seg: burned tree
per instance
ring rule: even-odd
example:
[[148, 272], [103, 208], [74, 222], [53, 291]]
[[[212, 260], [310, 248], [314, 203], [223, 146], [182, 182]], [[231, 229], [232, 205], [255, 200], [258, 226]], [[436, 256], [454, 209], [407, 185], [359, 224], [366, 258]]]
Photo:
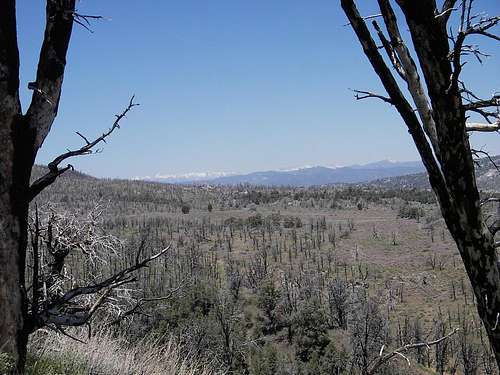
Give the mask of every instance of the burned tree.
[[98, 205], [86, 215], [77, 215], [73, 213], [61, 213], [51, 207], [42, 216], [35, 204], [35, 212], [29, 221], [29, 239], [27, 269], [31, 271], [26, 274], [27, 305], [25, 329], [29, 334], [44, 327], [66, 334], [65, 327], [87, 326], [90, 330], [90, 324], [94, 316], [100, 311], [104, 311], [109, 325], [113, 325], [138, 312], [148, 303], [157, 302], [170, 298], [177, 289], [173, 290], [166, 296], [150, 298], [141, 298], [137, 296], [139, 291], [123, 287], [138, 280], [135, 273], [166, 253], [170, 249], [170, 245], [154, 254], [146, 254], [148, 244], [146, 233], [137, 247], [135, 259], [129, 266], [105, 278], [102, 276], [106, 264], [110, 269], [109, 259], [123, 257], [125, 253], [122, 241], [102, 230], [102, 208]]
[[[477, 188], [474, 166], [477, 153], [469, 144], [469, 133], [477, 131], [497, 132], [500, 127], [498, 109], [500, 97], [496, 95], [488, 99], [482, 99], [471, 91], [461, 77], [464, 56], [481, 57], [481, 51], [467, 42], [470, 36], [475, 35], [499, 41], [500, 37], [491, 31], [500, 23], [500, 17], [475, 16], [472, 12], [472, 0], [462, 0], [457, 8], [457, 0], [445, 0], [442, 6], [438, 7], [435, 0], [412, 1], [406, 0], [395, 0], [404, 15], [405, 25], [408, 29], [417, 59], [413, 59], [411, 50], [401, 35], [396, 15], [389, 0], [377, 0], [382, 14], [370, 18], [379, 40], [380, 48], [374, 40], [364, 18], [360, 14], [353, 0], [341, 0], [341, 5], [362, 46], [364, 52], [387, 92], [388, 96], [364, 91], [357, 93], [357, 99], [378, 98], [394, 106], [406, 124], [426, 168], [432, 188], [437, 197], [446, 224], [457, 245], [477, 300], [477, 310], [486, 330], [498, 364], [500, 367], [500, 275], [496, 250], [499, 246], [494, 237], [500, 228], [499, 221], [490, 224], [483, 212], [484, 208]], [[453, 13], [458, 13], [458, 33], [448, 31], [449, 22]], [[467, 123], [471, 113], [479, 114], [486, 120], [485, 124]], [[407, 84], [406, 93], [398, 84], [399, 78]], [[385, 31], [380, 27], [377, 20], [381, 16], [385, 25]], [[399, 77], [395, 77], [388, 66], [393, 67]], [[387, 60], [382, 56], [381, 49], [387, 54]]]
[[[94, 152], [96, 146], [107, 138], [119, 125], [120, 120], [136, 105], [132, 100], [124, 111], [118, 116], [110, 129], [101, 136], [92, 141], [79, 133], [85, 144], [79, 149], [62, 154], [49, 164], [47, 174], [31, 184], [30, 179], [33, 165], [38, 152], [49, 132], [57, 114], [66, 63], [66, 57], [74, 22], [87, 27], [89, 20], [97, 17], [79, 15], [75, 9], [75, 0], [47, 0], [45, 32], [38, 63], [38, 67], [35, 81], [28, 84], [28, 88], [33, 91], [31, 102], [27, 110], [23, 113], [19, 96], [19, 57], [16, 26], [16, 0], [0, 1], [0, 138], [1, 142], [0, 161], [0, 317], [0, 352], [5, 353], [15, 362], [18, 370], [22, 372], [26, 351], [28, 335], [38, 324], [29, 313], [25, 280], [26, 253], [28, 238], [28, 212], [30, 202], [45, 188], [64, 172], [72, 168], [70, 164], [60, 168], [61, 163], [73, 156], [88, 154]], [[95, 286], [94, 291], [100, 291], [122, 281], [130, 274], [130, 269], [120, 276], [118, 275]], [[62, 301], [70, 302], [77, 294], [88, 293], [89, 289], [78, 289], [62, 297]]]

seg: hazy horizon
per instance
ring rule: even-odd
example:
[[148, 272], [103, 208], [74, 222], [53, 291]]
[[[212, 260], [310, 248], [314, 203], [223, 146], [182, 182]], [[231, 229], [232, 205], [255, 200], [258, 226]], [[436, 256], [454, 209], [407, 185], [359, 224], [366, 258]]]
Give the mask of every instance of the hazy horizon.
[[168, 171], [162, 172], [157, 172], [156, 174], [148, 176], [134, 176], [130, 178], [139, 180], [144, 179], [182, 179], [186, 178], [189, 179], [213, 177], [218, 177], [239, 175], [248, 174], [259, 172], [286, 172], [318, 167], [333, 168], [331, 169], [358, 166], [362, 166], [380, 162], [407, 163], [420, 162], [420, 160], [405, 160], [383, 159], [381, 160], [374, 160], [351, 164], [345, 164], [341, 165], [337, 164], [324, 164], [293, 166], [282, 168], [278, 168], [274, 169], [272, 168], [257, 170], [233, 171], [219, 171], [215, 170], [195, 171], [188, 171], [177, 173], [169, 173]]
[[[78, 3], [80, 13], [102, 15], [106, 19], [92, 23], [93, 34], [75, 24], [68, 56], [68, 62], [58, 116], [51, 132], [37, 157], [37, 163], [46, 164], [68, 148], [80, 147], [81, 140], [76, 131], [92, 137], [106, 130], [134, 93], [140, 106], [132, 112], [104, 147], [103, 153], [72, 160], [75, 168], [93, 176], [130, 178], [158, 174], [182, 174], [199, 171], [246, 172], [292, 168], [307, 165], [352, 165], [387, 159], [418, 160], [418, 155], [406, 128], [393, 108], [377, 100], [356, 101], [350, 88], [384, 92], [366, 59], [338, 4], [322, 0], [313, 3], [255, 1], [247, 4], [225, 1], [203, 4], [190, 0], [182, 2], [129, 2], [86, 0]], [[45, 18], [43, 4], [25, 0], [18, 2], [18, 27], [21, 64], [21, 100], [25, 108], [31, 95], [26, 84], [34, 79]], [[474, 76], [475, 91], [487, 98], [500, 83], [499, 47], [489, 40], [483, 40], [483, 50], [493, 56], [481, 65], [474, 61], [465, 66], [465, 76]], [[496, 154], [500, 148], [500, 139], [487, 134], [473, 135], [474, 144]], [[500, 2], [483, 0], [476, 5], [493, 15], [500, 11]], [[363, 14], [373, 14], [377, 6], [363, 3]]]
[[[178, 173], [171, 173], [167, 170], [158, 172], [152, 175], [146, 175], [128, 176], [124, 177], [120, 176], [110, 176], [106, 175], [102, 176], [97, 176], [87, 172], [75, 166], [75, 171], [87, 174], [93, 177], [102, 178], [112, 178], [136, 180], [173, 179], [192, 179], [193, 181], [198, 178], [209, 178], [242, 175], [263, 172], [288, 172], [301, 170], [320, 167], [333, 169], [368, 165], [381, 162], [402, 163], [421, 163], [421, 160], [405, 160], [383, 159], [381, 160], [374, 160], [351, 164], [337, 165], [333, 164], [315, 165], [304, 165], [292, 167], [278, 168], [267, 168], [256, 170], [227, 171], [209, 170], [204, 170], [182, 171]], [[39, 163], [40, 166], [45, 166], [47, 164]]]

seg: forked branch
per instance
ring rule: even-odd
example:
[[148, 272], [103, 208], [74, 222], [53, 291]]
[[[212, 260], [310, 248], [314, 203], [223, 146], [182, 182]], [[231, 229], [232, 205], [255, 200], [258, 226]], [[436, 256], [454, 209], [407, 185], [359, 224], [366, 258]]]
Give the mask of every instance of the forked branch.
[[435, 346], [448, 339], [460, 330], [456, 328], [448, 334], [440, 338], [433, 341], [410, 344], [403, 345], [403, 346], [384, 355], [385, 346], [383, 346], [380, 351], [379, 357], [371, 365], [367, 372], [368, 375], [375, 374], [379, 368], [390, 360], [394, 357], [399, 356], [403, 358], [407, 361], [408, 365], [410, 365], [410, 361], [408, 357], [404, 354], [411, 350], [421, 348], [430, 348], [431, 346]]
[[425, 166], [429, 173], [429, 177], [433, 186], [437, 187], [437, 192], [440, 202], [451, 208], [450, 203], [450, 197], [443, 176], [435, 158], [433, 150], [427, 139], [421, 124], [412, 107], [405, 97], [382, 57], [370, 33], [353, 0], [341, 0], [342, 7], [349, 20], [352, 27], [361, 43], [365, 54], [368, 58], [374, 70], [379, 77], [391, 100], [408, 127], [408, 129], [413, 138]]
[[441, 18], [443, 24], [446, 25], [452, 13], [452, 12], [456, 10], [454, 7], [457, 0], [445, 0], [445, 1], [441, 10], [439, 14], [436, 15], [436, 18]]
[[352, 90], [354, 91], [356, 100], [361, 100], [369, 98], [374, 98], [379, 99], [392, 105], [394, 105], [394, 102], [388, 97], [378, 94], [367, 91], [357, 90]]
[[[112, 291], [125, 284], [131, 283], [137, 280], [133, 273], [147, 266], [151, 262], [165, 254], [170, 249], [170, 245], [156, 254], [149, 257], [141, 261], [137, 261], [134, 265], [124, 269], [101, 282], [96, 284], [87, 286], [74, 288], [47, 304], [45, 308], [39, 313], [33, 311], [32, 322], [33, 320], [32, 329], [34, 330], [46, 325], [63, 326], [80, 326], [86, 324], [90, 321], [97, 310], [106, 302], [108, 297]], [[77, 297], [95, 294], [100, 294], [99, 298], [90, 306], [80, 306], [74, 302]]]
[[464, 65], [461, 60], [462, 55], [471, 53], [477, 56], [480, 51], [468, 49], [464, 45], [466, 38], [471, 35], [481, 35], [495, 40], [500, 41], [500, 37], [490, 32], [491, 29], [497, 26], [500, 22], [500, 16], [497, 16], [482, 18], [476, 23], [472, 25], [472, 19], [470, 15], [472, 2], [469, 2], [468, 5], [463, 4], [462, 8], [461, 23], [460, 29], [456, 37], [451, 39], [454, 43], [453, 49], [450, 54], [451, 62], [452, 60], [453, 72], [451, 78], [449, 90], [453, 87], [458, 84], [460, 74]]
[[92, 141], [89, 140], [79, 132], [76, 133], [85, 141], [85, 145], [76, 150], [70, 150], [60, 155], [48, 164], [49, 172], [33, 182], [29, 189], [29, 196], [30, 202], [47, 187], [53, 183], [58, 177], [68, 170], [74, 167], [70, 164], [63, 168], [59, 168], [60, 164], [67, 159], [77, 156], [86, 155], [99, 152], [99, 150], [94, 150], [95, 147], [102, 142], [106, 143], [106, 140], [115, 130], [120, 128], [120, 121], [135, 107], [140, 104], [134, 102], [135, 96], [132, 96], [127, 106], [120, 114], [116, 115], [116, 119], [108, 131]]
[[73, 11], [73, 18], [74, 22], [81, 26], [91, 33], [93, 33], [93, 30], [89, 27], [91, 27], [91, 21], [96, 20], [101, 20], [105, 17], [97, 15], [89, 15], [81, 14], [75, 11], [74, 13]]
[[125, 311], [121, 311], [116, 319], [112, 321], [108, 324], [109, 326], [118, 325], [127, 318], [137, 314], [147, 315], [142, 311], [148, 304], [152, 303], [156, 303], [169, 300], [182, 288], [187, 284], [185, 282], [181, 282], [175, 288], [170, 290], [166, 295], [158, 297], [141, 298], [137, 300], [135, 304], [129, 309]]

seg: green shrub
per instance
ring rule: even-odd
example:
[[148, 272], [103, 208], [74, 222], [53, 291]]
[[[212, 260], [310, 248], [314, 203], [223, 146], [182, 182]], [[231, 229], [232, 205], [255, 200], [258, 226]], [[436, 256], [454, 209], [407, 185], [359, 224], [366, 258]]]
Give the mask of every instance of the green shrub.
[[424, 215], [425, 217], [425, 212], [421, 207], [414, 205], [412, 205], [407, 202], [406, 203], [402, 205], [399, 209], [398, 217], [412, 219], [419, 221]]
[[247, 218], [247, 222], [250, 227], [255, 228], [262, 226], [264, 222], [261, 214], [257, 214]]
[[6, 374], [13, 369], [14, 369], [15, 365], [15, 361], [14, 360], [10, 355], [6, 353], [0, 352], [0, 374]]
[[281, 214], [277, 213], [272, 213], [265, 218], [266, 223], [274, 227], [279, 227], [281, 224], [282, 218]]
[[288, 216], [284, 218], [284, 227], [287, 228], [301, 228], [303, 225], [301, 219], [298, 217]]
[[68, 353], [61, 356], [57, 355], [51, 355], [48, 353], [39, 357], [28, 357], [28, 358], [25, 370], [25, 375], [85, 375], [89, 374], [89, 367], [79, 359], [72, 356]]
[[265, 280], [258, 289], [257, 305], [261, 310], [263, 315], [261, 319], [262, 327], [262, 332], [267, 335], [275, 333], [279, 327], [278, 315], [276, 311], [280, 300], [281, 296], [280, 290], [276, 288], [272, 280]]
[[301, 306], [297, 312], [293, 323], [296, 336], [296, 356], [303, 362], [308, 362], [315, 351], [320, 357], [324, 352], [325, 347], [330, 343], [327, 332], [327, 320], [323, 310], [315, 303], [309, 301], [302, 306]]
[[255, 354], [251, 356], [249, 371], [251, 375], [267, 375], [276, 374], [278, 370], [278, 352], [271, 344], [267, 343], [261, 350], [255, 352]]

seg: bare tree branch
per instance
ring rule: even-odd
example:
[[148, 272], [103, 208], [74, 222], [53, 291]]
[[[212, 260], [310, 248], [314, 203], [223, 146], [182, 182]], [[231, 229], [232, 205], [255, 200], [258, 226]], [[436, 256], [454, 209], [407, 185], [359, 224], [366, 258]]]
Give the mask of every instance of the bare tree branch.
[[115, 130], [120, 128], [120, 122], [134, 107], [140, 105], [134, 102], [135, 96], [132, 96], [127, 106], [120, 114], [116, 115], [116, 118], [110, 129], [94, 140], [90, 141], [78, 131], [77, 133], [87, 144], [76, 150], [69, 151], [56, 157], [53, 161], [48, 164], [49, 172], [32, 183], [29, 190], [30, 201], [34, 199], [40, 192], [55, 181], [58, 177], [69, 169], [73, 169], [72, 165], [68, 165], [68, 166], [59, 170], [59, 164], [65, 160], [72, 157], [91, 154], [92, 153], [97, 152], [92, 149], [101, 142], [106, 142], [106, 140]]
[[[491, 99], [481, 99], [465, 88], [461, 90], [464, 94], [461, 99], [467, 103], [462, 105], [463, 110], [477, 113], [483, 117], [486, 122], [490, 125], [494, 124], [492, 123], [500, 124], [500, 95], [497, 94], [493, 95]], [[493, 131], [492, 126], [487, 126], [488, 130]], [[483, 130], [481, 129], [471, 129], [474, 130]]]
[[500, 202], [500, 198], [488, 198], [481, 200], [480, 205], [482, 206], [488, 203], [496, 202]]
[[142, 309], [149, 303], [155, 303], [168, 300], [172, 298], [178, 291], [186, 285], [183, 280], [176, 288], [170, 290], [168, 294], [164, 296], [159, 297], [141, 298], [137, 300], [133, 307], [128, 310], [121, 312], [117, 318], [109, 323], [108, 325], [111, 326], [120, 324], [124, 320], [129, 317], [135, 314], [143, 314]]
[[62, 297], [58, 299], [57, 304], [66, 303], [81, 295], [96, 293], [110, 286], [119, 286], [116, 284], [122, 285], [122, 281], [131, 282], [136, 281], [128, 275], [144, 267], [149, 263], [166, 253], [171, 247], [170, 245], [158, 253], [119, 272], [105, 280], [95, 285], [75, 288], [65, 293]]
[[491, 155], [487, 152], [483, 150], [477, 150], [472, 148], [471, 151], [472, 155], [476, 157], [477, 164], [478, 168], [484, 166], [479, 163], [480, 158], [481, 159], [486, 158], [494, 167], [497, 171], [500, 171], [500, 168], [496, 162]]
[[458, 83], [458, 80], [464, 64], [461, 61], [461, 57], [463, 52], [465, 39], [471, 35], [482, 35], [495, 40], [500, 41], [500, 37], [490, 33], [488, 30], [498, 25], [500, 21], [500, 16], [490, 17], [482, 19], [476, 24], [472, 25], [470, 19], [470, 13], [473, 2], [469, 2], [468, 6], [462, 5], [461, 26], [456, 38], [453, 49], [450, 55], [451, 57], [453, 68], [449, 90]]
[[436, 18], [441, 18], [443, 24], [446, 25], [451, 15], [451, 13], [457, 8], [454, 8], [456, 1], [457, 0], [445, 0], [445, 1], [442, 8], [440, 13], [436, 15]]
[[369, 98], [376, 98], [388, 103], [392, 105], [394, 105], [393, 101], [388, 97], [378, 94], [372, 93], [372, 92], [357, 90], [352, 90], [355, 92], [355, 96], [356, 100], [361, 100]]
[[500, 230], [500, 219], [497, 219], [496, 221], [491, 224], [488, 228], [492, 235], [495, 236]]
[[378, 0], [379, 6], [381, 10], [387, 30], [391, 40], [391, 44], [395, 50], [398, 56], [405, 74], [403, 78], [407, 83], [410, 94], [416, 106], [425, 131], [430, 141], [435, 152], [438, 157], [440, 152], [439, 147], [436, 130], [436, 126], [432, 115], [432, 111], [422, 84], [420, 78], [416, 65], [412, 57], [401, 36], [397, 23], [395, 14], [388, 0]]
[[456, 327], [452, 332], [436, 340], [431, 341], [427, 342], [421, 342], [412, 344], [408, 344], [404, 345], [397, 349], [387, 354], [382, 355], [385, 348], [386, 347], [382, 347], [379, 357], [375, 361], [370, 367], [367, 373], [368, 375], [375, 374], [380, 367], [391, 359], [396, 356], [400, 356], [406, 360], [410, 364], [409, 360], [403, 353], [413, 349], [423, 348], [429, 348], [442, 342], [448, 339], [460, 330]]
[[73, 12], [73, 18], [76, 23], [83, 27], [88, 31], [93, 34], [93, 30], [90, 28], [91, 24], [90, 20], [102, 20], [104, 17], [96, 15], [86, 15], [78, 13], [76, 12], [77, 11]]
[[402, 66], [398, 56], [394, 50], [393, 46], [389, 42], [385, 37], [377, 22], [373, 21], [372, 23], [387, 54], [394, 68], [399, 75], [402, 79], [406, 80], [406, 73]]
[[[383, 16], [380, 14], [375, 14], [371, 15], [362, 17], [362, 19], [367, 20], [372, 19]], [[350, 26], [351, 24], [350, 22], [343, 25], [344, 26]]]
[[398, 111], [408, 127], [409, 131], [412, 136], [426, 168], [429, 172], [429, 177], [433, 186], [438, 187], [437, 191], [439, 200], [451, 210], [450, 199], [443, 176], [435, 159], [433, 153], [418, 119], [414, 113], [413, 109], [404, 96], [378, 50], [363, 19], [360, 15], [353, 0], [341, 0], [341, 5], [361, 43], [364, 51]]
[[473, 123], [466, 123], [466, 130], [469, 132], [474, 132], [472, 131], [479, 132], [496, 132], [500, 130], [500, 122], [495, 123], [497, 124], [493, 124]]
[[[149, 257], [115, 274], [102, 282], [93, 285], [75, 288], [67, 292], [47, 305], [40, 313], [33, 317], [36, 323], [32, 325], [34, 329], [40, 328], [40, 326], [52, 324], [56, 326], [80, 326], [89, 322], [95, 313], [102, 305], [111, 291], [122, 285], [137, 281], [138, 280], [130, 275], [140, 269], [145, 267], [151, 262], [165, 254], [170, 249], [170, 245], [156, 254]], [[96, 294], [101, 292], [100, 296], [92, 306], [88, 308], [84, 307], [70, 308], [69, 305], [75, 298], [83, 295]]]
[[[412, 46], [418, 58], [419, 69], [423, 74], [425, 86], [424, 96], [430, 103], [430, 118], [435, 122], [438, 147], [430, 147], [429, 142], [422, 134], [425, 129], [425, 120], [419, 121], [384, 62], [363, 20], [359, 15], [353, 0], [341, 0], [341, 5], [354, 30], [366, 56], [408, 128], [428, 172], [430, 184], [437, 197], [444, 220], [458, 248], [476, 297], [478, 313], [484, 325], [498, 366], [500, 367], [500, 332], [497, 328], [498, 314], [500, 303], [500, 271], [495, 243], [487, 225], [487, 221], [480, 207], [480, 198], [474, 166], [479, 156], [488, 155], [485, 151], [471, 149], [467, 131], [498, 131], [498, 112], [487, 109], [496, 106], [496, 101], [484, 102], [466, 88], [459, 76], [464, 64], [460, 59], [465, 55], [472, 55], [481, 61], [484, 54], [474, 45], [464, 43], [469, 35], [479, 35], [496, 40], [500, 39], [490, 30], [500, 22], [500, 17], [475, 16], [471, 13], [474, 0], [462, 0], [458, 34], [456, 38], [447, 31], [446, 23], [456, 1], [445, 1], [444, 7], [439, 11], [435, 0], [422, 0], [418, 1], [396, 0], [404, 16], [411, 38]], [[408, 70], [403, 58], [404, 54], [397, 49], [398, 41], [392, 39], [397, 33], [397, 24], [392, 18], [391, 10], [388, 0], [379, 0], [385, 24], [390, 36], [390, 47], [383, 41], [390, 53], [396, 52], [398, 60], [408, 76]], [[489, 125], [471, 123], [467, 124], [467, 111], [473, 111], [484, 117]], [[408, 89], [415, 100], [416, 87], [408, 85]], [[395, 350], [391, 355], [404, 357], [403, 352]], [[450, 39], [453, 44], [450, 54]]]
[[48, 133], [57, 114], [63, 79], [66, 62], [66, 55], [73, 26], [75, 5], [75, 0], [71, 0], [65, 1], [58, 0], [54, 1], [47, 1], [46, 10], [46, 19], [45, 34], [41, 49], [37, 72], [36, 81], [31, 83], [30, 87], [33, 91], [32, 99], [29, 107], [26, 113], [27, 122], [29, 127], [35, 134], [34, 145], [35, 152], [39, 149]]

